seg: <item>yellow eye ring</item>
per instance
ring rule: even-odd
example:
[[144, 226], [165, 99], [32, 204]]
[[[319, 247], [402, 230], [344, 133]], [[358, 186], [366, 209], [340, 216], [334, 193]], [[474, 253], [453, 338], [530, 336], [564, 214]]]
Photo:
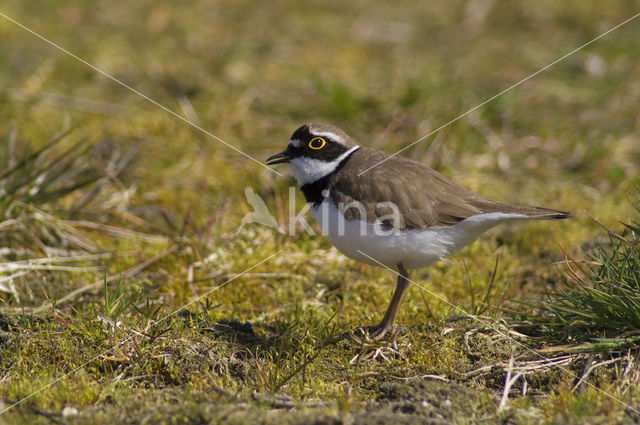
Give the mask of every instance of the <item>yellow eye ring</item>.
[[316, 150], [322, 149], [326, 144], [326, 140], [324, 138], [320, 137], [315, 137], [309, 141], [308, 146], [310, 148]]

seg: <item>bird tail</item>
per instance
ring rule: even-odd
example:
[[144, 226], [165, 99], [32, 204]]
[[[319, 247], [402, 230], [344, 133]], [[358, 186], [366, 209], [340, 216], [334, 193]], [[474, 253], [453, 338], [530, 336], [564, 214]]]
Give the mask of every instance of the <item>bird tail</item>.
[[509, 212], [520, 214], [527, 216], [527, 218], [536, 219], [565, 219], [573, 217], [573, 216], [570, 212], [540, 207], [518, 206], [509, 206]]
[[527, 215], [533, 218], [546, 219], [566, 219], [574, 216], [569, 212], [551, 209], [543, 208], [537, 208]]
[[529, 206], [524, 206], [512, 205], [481, 198], [475, 202], [475, 207], [484, 213], [489, 213], [496, 212], [500, 213], [524, 215], [526, 217], [521, 217], [519, 218], [542, 219], [565, 219], [573, 216], [570, 212], [548, 208]]

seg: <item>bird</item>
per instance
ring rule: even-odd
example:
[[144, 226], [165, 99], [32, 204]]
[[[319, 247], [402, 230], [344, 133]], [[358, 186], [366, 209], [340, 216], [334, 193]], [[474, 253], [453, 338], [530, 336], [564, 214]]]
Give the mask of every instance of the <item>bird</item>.
[[427, 267], [472, 243], [482, 234], [502, 222], [532, 219], [564, 219], [572, 216], [569, 212], [540, 207], [511, 205], [482, 197], [460, 186], [438, 172], [417, 161], [376, 149], [361, 146], [342, 130], [330, 124], [310, 123], [300, 126], [292, 135], [285, 150], [268, 158], [266, 164], [271, 165], [287, 163], [291, 174], [296, 181], [324, 235], [345, 256], [362, 263], [391, 269], [398, 275], [396, 287], [384, 316], [378, 325], [358, 327], [367, 339], [380, 340], [393, 329], [403, 294], [410, 282], [409, 271]]

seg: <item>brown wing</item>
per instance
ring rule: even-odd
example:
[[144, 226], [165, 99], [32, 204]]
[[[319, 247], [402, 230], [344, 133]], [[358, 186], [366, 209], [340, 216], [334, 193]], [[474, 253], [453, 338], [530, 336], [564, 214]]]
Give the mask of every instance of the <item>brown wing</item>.
[[[413, 160], [388, 154], [374, 149], [360, 148], [350, 158], [338, 173], [329, 180], [329, 188], [332, 198], [344, 208], [345, 217], [350, 220], [360, 218], [362, 214], [366, 214], [366, 222], [373, 223], [380, 219], [387, 225], [406, 230], [433, 227], [448, 227], [474, 215], [491, 212], [520, 213], [535, 218], [564, 218], [569, 215], [565, 212], [542, 208], [511, 206], [484, 198], [465, 189], [435, 171]], [[398, 221], [394, 222], [388, 218], [394, 213], [391, 204], [395, 205], [401, 214]], [[357, 175], [385, 159], [389, 158], [385, 162], [365, 172], [361, 177]], [[363, 211], [358, 209], [355, 200], [361, 200]], [[363, 199], [370, 200], [362, 203]]]

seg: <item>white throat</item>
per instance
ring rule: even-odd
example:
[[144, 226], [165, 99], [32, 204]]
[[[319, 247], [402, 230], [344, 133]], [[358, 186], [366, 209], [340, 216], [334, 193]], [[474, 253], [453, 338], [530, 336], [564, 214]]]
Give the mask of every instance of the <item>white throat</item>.
[[360, 148], [360, 146], [354, 146], [332, 161], [326, 161], [305, 157], [300, 157], [292, 159], [289, 164], [290, 172], [297, 182], [300, 187], [306, 184], [312, 183], [333, 172], [343, 160], [356, 150]]

